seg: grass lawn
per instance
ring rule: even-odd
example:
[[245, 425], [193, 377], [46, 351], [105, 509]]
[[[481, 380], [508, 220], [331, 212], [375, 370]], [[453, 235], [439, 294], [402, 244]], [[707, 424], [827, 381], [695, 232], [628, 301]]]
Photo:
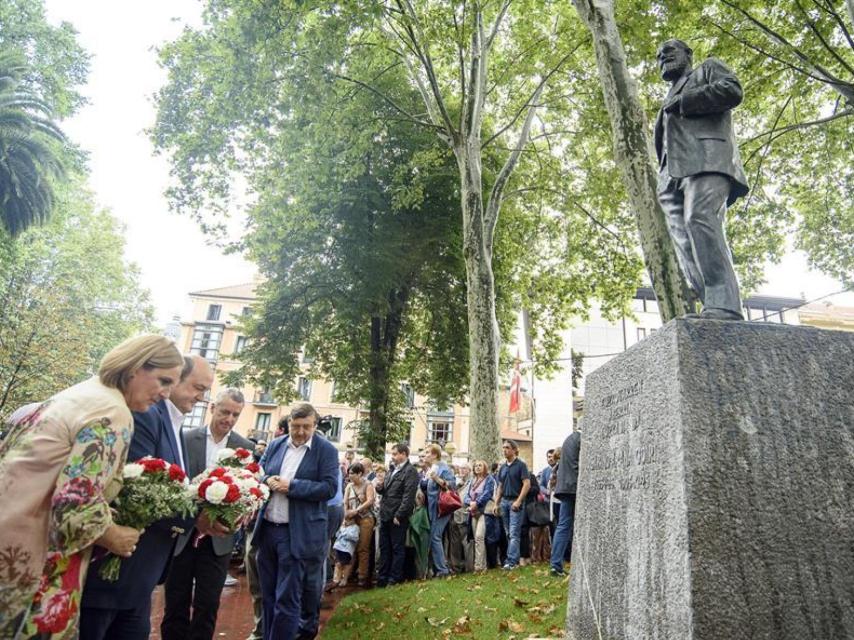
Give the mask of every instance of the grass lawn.
[[350, 640], [356, 636], [377, 640], [406, 638], [410, 640], [432, 640], [458, 637], [499, 639], [550, 638], [563, 638], [568, 590], [568, 578], [550, 577], [547, 564], [519, 568], [508, 573], [498, 569], [481, 574], [464, 574], [448, 578], [408, 583], [385, 589], [374, 589], [353, 594], [341, 601], [321, 634], [322, 640]]

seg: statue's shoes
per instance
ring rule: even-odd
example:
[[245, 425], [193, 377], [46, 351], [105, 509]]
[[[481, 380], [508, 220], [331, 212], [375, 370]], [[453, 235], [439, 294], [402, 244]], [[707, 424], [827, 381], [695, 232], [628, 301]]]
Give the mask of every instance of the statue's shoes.
[[691, 319], [707, 319], [731, 321], [743, 321], [743, 316], [739, 313], [724, 309], [711, 308], [709, 309], [704, 309], [700, 314], [692, 313], [687, 314], [683, 317]]

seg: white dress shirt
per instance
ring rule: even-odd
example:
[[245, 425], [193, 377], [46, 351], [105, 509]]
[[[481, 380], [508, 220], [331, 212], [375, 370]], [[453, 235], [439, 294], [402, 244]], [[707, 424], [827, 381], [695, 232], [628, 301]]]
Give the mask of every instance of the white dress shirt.
[[[289, 439], [280, 470], [277, 475], [283, 480], [292, 481], [302, 461], [312, 445], [313, 436], [306, 443], [298, 447], [294, 446], [293, 440]], [[273, 491], [264, 513], [265, 519], [271, 522], [280, 524], [289, 522], [289, 498], [280, 491]]]
[[176, 439], [178, 450], [178, 460], [175, 462], [184, 470], [183, 446], [181, 434], [181, 428], [184, 419], [184, 415], [174, 404], [171, 400], [167, 399], [166, 404], [168, 410], [172, 428]]
[[218, 452], [226, 447], [229, 434], [226, 434], [221, 441], [217, 442], [214, 439], [209, 425], [206, 429], [206, 467], [210, 467], [216, 464]]

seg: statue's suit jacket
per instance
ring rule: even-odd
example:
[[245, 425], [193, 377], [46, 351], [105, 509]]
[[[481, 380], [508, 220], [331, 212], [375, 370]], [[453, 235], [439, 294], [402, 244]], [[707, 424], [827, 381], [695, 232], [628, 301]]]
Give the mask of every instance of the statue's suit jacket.
[[[188, 460], [189, 469], [188, 474], [192, 480], [206, 469], [206, 453], [207, 427], [199, 427], [185, 432], [184, 436], [185, 450]], [[211, 536], [214, 552], [219, 556], [230, 554], [234, 546], [234, 534], [226, 536]], [[228, 436], [226, 447], [234, 449], [243, 447], [251, 451], [255, 448], [253, 443], [232, 430]], [[174, 551], [176, 556], [182, 552], [195, 529], [189, 529], [179, 537]]]
[[732, 126], [731, 109], [742, 102], [743, 92], [736, 76], [719, 60], [710, 57], [671, 87], [665, 103], [675, 96], [679, 96], [679, 111], [669, 113], [659, 110], [654, 129], [656, 154], [660, 165], [665, 155], [667, 172], [672, 178], [682, 178], [708, 172], [724, 174], [731, 178], [731, 188], [727, 203], [731, 205], [737, 198], [748, 194], [748, 183], [741, 162]]
[[[175, 543], [176, 528], [188, 531], [193, 527], [193, 519], [167, 518], [148, 526], [137, 543], [137, 548], [131, 557], [123, 560], [118, 582], [103, 581], [98, 575], [99, 561], [94, 561], [88, 573], [81, 606], [102, 609], [134, 609], [149, 600], [156, 585], [165, 581]], [[184, 456], [179, 456], [179, 450], [166, 402], [162, 400], [145, 412], [133, 412], [134, 432], [128, 455], [129, 463], [145, 456], [161, 458], [167, 462], [177, 464], [187, 471], [188, 467], [186, 444], [182, 448]]]

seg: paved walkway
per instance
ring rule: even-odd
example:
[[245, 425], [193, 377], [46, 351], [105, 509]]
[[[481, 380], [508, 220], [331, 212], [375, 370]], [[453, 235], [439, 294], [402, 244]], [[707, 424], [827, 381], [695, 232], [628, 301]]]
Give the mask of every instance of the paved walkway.
[[[239, 583], [231, 587], [224, 587], [215, 632], [215, 639], [234, 640], [246, 640], [253, 627], [252, 601], [248, 587], [245, 574], [236, 575], [232, 570], [232, 574], [239, 578]], [[331, 593], [325, 594], [322, 603], [320, 625], [321, 633], [317, 636], [322, 639], [322, 629], [340, 600], [348, 594], [356, 590], [354, 586], [343, 590], [337, 589]], [[163, 612], [163, 587], [158, 587], [154, 593], [151, 624], [152, 624], [151, 640], [160, 640], [160, 624]]]

